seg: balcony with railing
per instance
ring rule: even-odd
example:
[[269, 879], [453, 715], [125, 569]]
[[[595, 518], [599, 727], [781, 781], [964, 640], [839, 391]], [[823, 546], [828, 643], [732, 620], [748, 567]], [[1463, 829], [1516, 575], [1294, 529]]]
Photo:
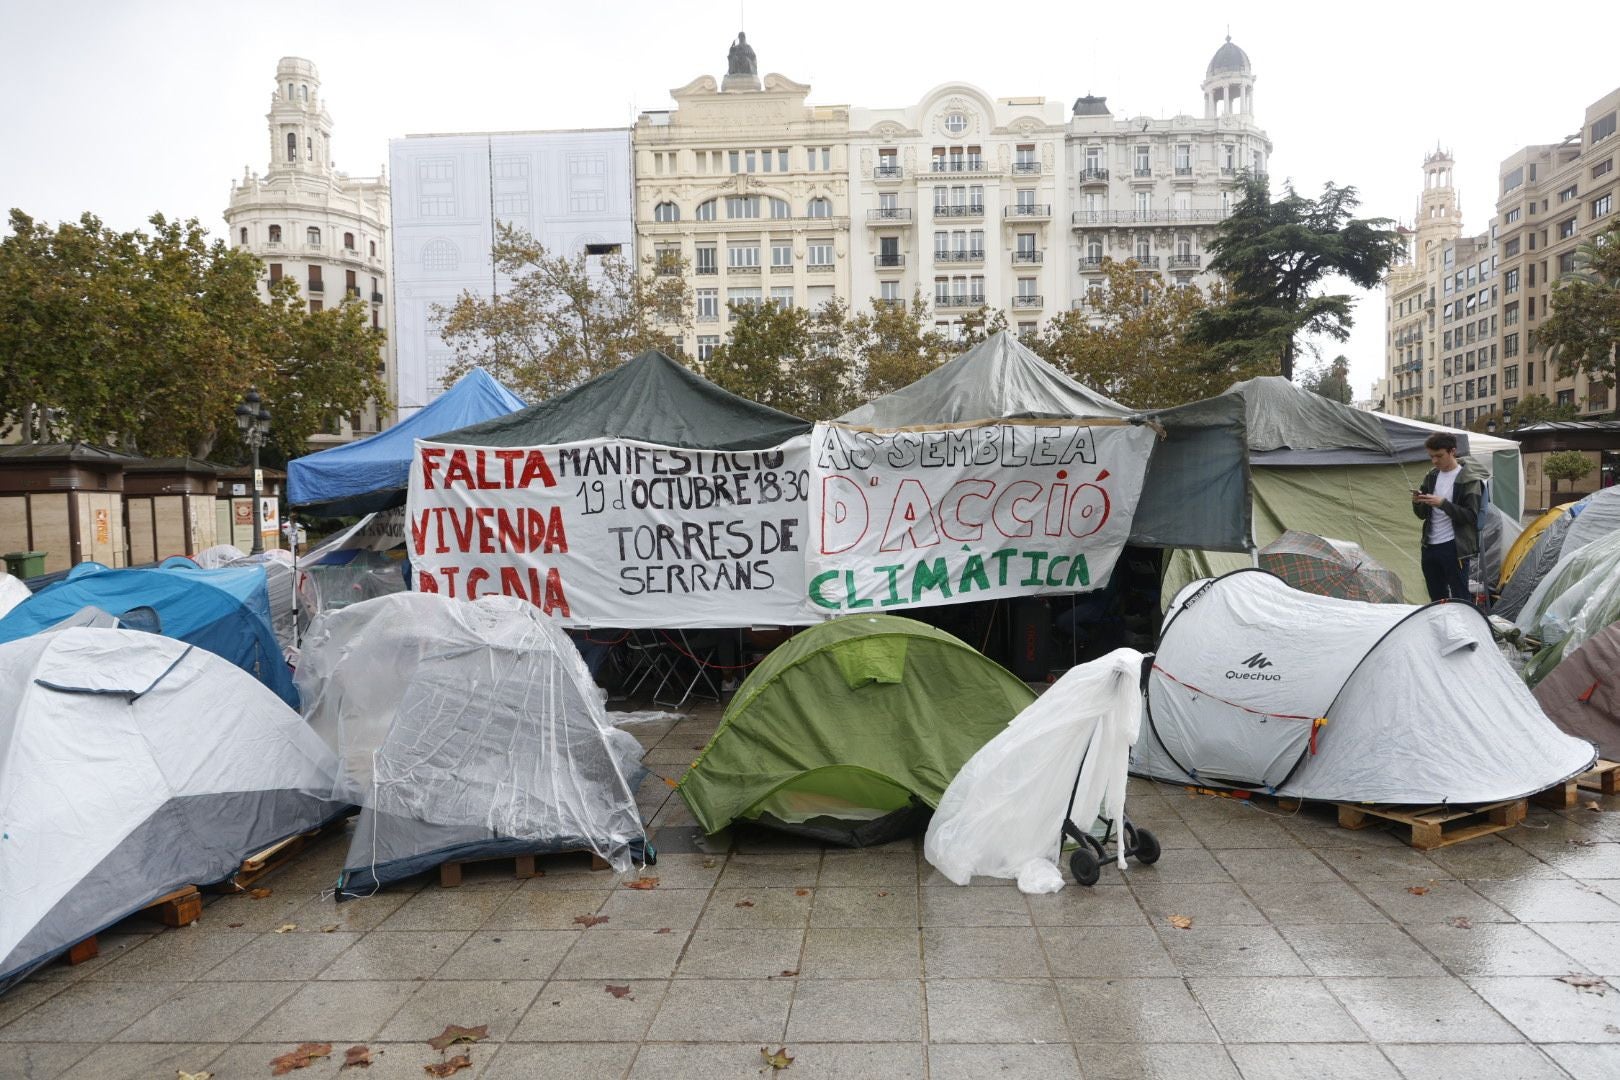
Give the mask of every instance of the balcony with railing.
[[695, 317], [697, 323], [710, 323], [719, 321], [718, 311], [714, 310], [700, 310]]
[[1010, 220], [1030, 221], [1037, 220], [1049, 220], [1051, 216], [1051, 204], [1017, 203], [1004, 208], [1004, 218]]
[[1103, 256], [1084, 256], [1079, 258], [1079, 270], [1083, 272], [1093, 272], [1101, 270], [1105, 259]]
[[1043, 171], [1041, 162], [1032, 160], [1014, 161], [1011, 171], [1016, 175], [1039, 175]]
[[1012, 300], [1012, 308], [1017, 309], [1030, 309], [1043, 307], [1043, 297], [1039, 294], [1016, 294]]
[[375, 304], [381, 304], [384, 300], [384, 294], [379, 291], [373, 291], [371, 294], [371, 302]]
[[728, 265], [727, 270], [729, 274], [734, 276], [743, 275], [760, 275], [762, 271], [761, 265], [756, 264], [742, 264]]
[[1197, 254], [1177, 255], [1168, 258], [1168, 268], [1174, 270], [1198, 269], [1201, 265], [1201, 255]]
[[1096, 168], [1088, 167], [1081, 170], [1078, 181], [1083, 185], [1106, 184], [1109, 180], [1109, 170], [1105, 168]]
[[1014, 265], [1040, 265], [1043, 261], [1043, 250], [1018, 249], [1011, 252], [1011, 260]]
[[874, 169], [874, 179], [881, 181], [896, 181], [902, 179], [904, 172], [903, 167], [897, 164], [890, 164], [880, 163]]
[[933, 217], [938, 218], [982, 218], [984, 214], [984, 205], [980, 203], [969, 203], [967, 204], [936, 204], [933, 209]]
[[812, 274], [826, 274], [833, 273], [836, 268], [835, 263], [829, 262], [811, 262], [806, 266], [807, 271]]
[[794, 268], [791, 263], [773, 263], [770, 268], [770, 274], [791, 274]]
[[883, 269], [887, 268], [896, 269], [905, 267], [905, 255], [901, 253], [881, 253], [873, 257], [875, 268]]
[[934, 254], [934, 262], [939, 263], [982, 263], [985, 258], [985, 249], [958, 249], [956, 250], [936, 250]]
[[1422, 387], [1411, 388], [1395, 391], [1393, 396], [1397, 400], [1403, 400], [1420, 397], [1422, 393]]
[[908, 207], [881, 207], [873, 209], [868, 209], [866, 215], [868, 225], [876, 227], [890, 225], [910, 224], [912, 220], [912, 209]]
[[1160, 264], [1160, 258], [1157, 256], [1138, 254], [1131, 259], [1137, 264], [1136, 268], [1138, 272], [1145, 272], [1158, 271]]
[[1133, 181], [1151, 180], [1154, 174], [1151, 168], [1136, 167], [1133, 171], [1132, 178]]
[[1174, 168], [1174, 177], [1181, 179], [1188, 179], [1193, 177], [1194, 173], [1192, 166], [1188, 165], [1179, 165]]
[[654, 274], [661, 277], [676, 276], [681, 275], [681, 263], [678, 256], [670, 258], [656, 258], [654, 265]]
[[1207, 224], [1218, 223], [1230, 216], [1230, 209], [1157, 209], [1141, 211], [1082, 210], [1073, 212], [1071, 216], [1072, 226], [1078, 228], [1123, 225], [1162, 224], [1168, 225], [1183, 224]]
[[906, 301], [899, 298], [891, 298], [880, 297], [872, 299], [873, 308], [884, 309], [899, 309], [905, 307]]
[[930, 172], [937, 174], [952, 173], [983, 173], [987, 171], [985, 161], [981, 158], [954, 157], [942, 159], [938, 158], [932, 159], [930, 165]]
[[701, 276], [717, 275], [719, 272], [718, 266], [711, 264], [698, 264], [695, 268], [695, 274]]
[[307, 283], [307, 291], [312, 292], [324, 292], [324, 283], [320, 280], [312, 280]]
[[359, 286], [355, 285], [346, 286], [346, 298], [352, 298], [356, 300], [360, 299], [362, 294]]
[[935, 294], [934, 305], [938, 309], [959, 308], [977, 308], [985, 305], [985, 295], [981, 293], [952, 293], [948, 294]]
[[1396, 373], [1419, 372], [1422, 368], [1422, 361], [1407, 361], [1397, 365], [1392, 369]]

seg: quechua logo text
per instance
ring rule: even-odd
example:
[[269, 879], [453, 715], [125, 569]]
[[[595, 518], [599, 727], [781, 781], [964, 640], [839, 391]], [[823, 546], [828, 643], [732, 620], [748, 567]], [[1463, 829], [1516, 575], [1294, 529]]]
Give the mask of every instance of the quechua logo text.
[[1282, 681], [1282, 674], [1270, 673], [1265, 670], [1274, 666], [1272, 661], [1260, 651], [1241, 661], [1239, 666], [1248, 670], [1229, 669], [1224, 676], [1230, 680], [1259, 681]]

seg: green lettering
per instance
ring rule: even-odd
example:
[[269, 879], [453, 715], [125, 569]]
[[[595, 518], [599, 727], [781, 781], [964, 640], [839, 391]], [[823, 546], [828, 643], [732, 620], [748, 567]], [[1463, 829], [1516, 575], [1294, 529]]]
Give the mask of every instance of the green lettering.
[[1049, 564], [1046, 575], [1045, 584], [1049, 586], [1057, 587], [1061, 585], [1059, 567], [1068, 560], [1069, 556], [1053, 556]]
[[854, 571], [845, 571], [845, 577], [847, 601], [847, 609], [854, 609], [871, 607], [874, 602], [871, 598], [857, 599], [856, 579]]
[[1073, 562], [1065, 582], [1065, 586], [1072, 585], [1077, 581], [1085, 587], [1091, 584], [1085, 554], [1078, 554], [1073, 557]]
[[1002, 549], [993, 553], [991, 557], [998, 561], [998, 585], [1003, 586], [1007, 585], [1007, 565], [1009, 558], [1018, 553], [1016, 549]]
[[951, 596], [951, 589], [948, 570], [944, 558], [938, 558], [931, 564], [925, 560], [918, 563], [914, 571], [911, 600], [915, 603], [920, 599], [923, 592], [931, 588], [938, 589], [946, 599]]
[[1043, 551], [1030, 551], [1021, 553], [1030, 560], [1030, 571], [1029, 576], [1021, 580], [1019, 584], [1027, 586], [1037, 586], [1041, 584], [1040, 564], [1048, 557], [1048, 553]]
[[898, 594], [897, 575], [904, 567], [900, 565], [873, 567], [874, 571], [887, 574], [888, 597], [881, 601], [881, 606], [886, 607], [907, 602]]
[[839, 610], [840, 606], [837, 602], [828, 600], [823, 596], [821, 591], [822, 587], [830, 581], [835, 580], [839, 575], [839, 571], [827, 571], [817, 575], [809, 582], [808, 591], [809, 596], [813, 603], [830, 610]]
[[962, 572], [958, 585], [958, 591], [963, 594], [970, 591], [976, 581], [979, 588], [988, 590], [990, 586], [985, 569], [983, 557], [977, 554], [972, 554], [968, 558]]

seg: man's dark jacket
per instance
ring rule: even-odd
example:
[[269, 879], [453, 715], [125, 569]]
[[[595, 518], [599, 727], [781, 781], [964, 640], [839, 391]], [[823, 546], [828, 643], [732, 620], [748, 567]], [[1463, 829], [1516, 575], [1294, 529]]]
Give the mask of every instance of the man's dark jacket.
[[[1478, 523], [1484, 495], [1485, 482], [1489, 477], [1488, 471], [1470, 459], [1460, 458], [1461, 472], [1455, 481], [1451, 499], [1442, 503], [1439, 508], [1450, 518], [1455, 535], [1458, 558], [1468, 558], [1479, 553]], [[1414, 514], [1423, 520], [1423, 543], [1430, 543], [1430, 506], [1413, 501]], [[1434, 494], [1439, 469], [1431, 469], [1419, 486], [1423, 494]]]

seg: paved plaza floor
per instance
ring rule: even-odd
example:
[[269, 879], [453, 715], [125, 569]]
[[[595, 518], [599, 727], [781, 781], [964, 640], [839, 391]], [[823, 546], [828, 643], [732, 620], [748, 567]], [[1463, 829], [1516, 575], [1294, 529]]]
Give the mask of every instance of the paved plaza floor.
[[[669, 787], [714, 729], [714, 709], [631, 728], [649, 750], [641, 807], [657, 828], [656, 887], [638, 889], [574, 856], [541, 860], [545, 875], [519, 882], [501, 862], [468, 869], [466, 885], [448, 890], [425, 878], [338, 906], [326, 895], [347, 851], [345, 836], [320, 842], [263, 883], [270, 895], [215, 897], [193, 927], [167, 930], [133, 918], [101, 936], [101, 956], [75, 967], [54, 963], [0, 998], [0, 1077], [171, 1080], [181, 1071], [230, 1080], [271, 1076], [271, 1061], [305, 1042], [331, 1043], [332, 1053], [289, 1077], [424, 1078], [426, 1067], [466, 1054], [461, 1080], [507, 1078], [935, 1078], [1354, 1080], [1620, 1078], [1620, 988], [1620, 926], [1620, 798], [1596, 810], [1538, 811], [1511, 831], [1424, 854], [1379, 831], [1347, 832], [1319, 810], [1295, 814], [1133, 781], [1129, 811], [1166, 849], [1156, 867], [1105, 868], [1099, 885], [1028, 898], [1003, 881], [951, 886], [922, 859], [920, 839], [864, 850], [833, 850], [755, 831], [706, 841]], [[426, 1044], [449, 1025], [488, 1026], [488, 1038], [439, 1052]], [[373, 1065], [339, 1071], [347, 1047], [369, 1046]], [[779, 1075], [766, 1066], [762, 1046], [794, 1059]]]

